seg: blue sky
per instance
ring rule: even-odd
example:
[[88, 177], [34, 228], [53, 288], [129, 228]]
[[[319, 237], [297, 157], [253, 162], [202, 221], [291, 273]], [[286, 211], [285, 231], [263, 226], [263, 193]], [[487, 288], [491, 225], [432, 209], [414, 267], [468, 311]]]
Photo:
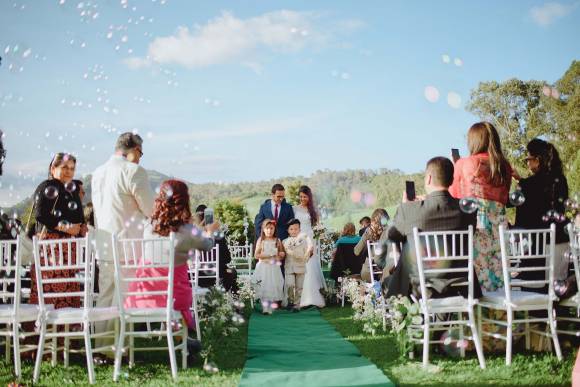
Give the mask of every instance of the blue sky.
[[[395, 168], [410, 172], [420, 171], [426, 160], [435, 155], [447, 155], [453, 146], [465, 153], [465, 132], [478, 119], [463, 109], [471, 91], [481, 81], [513, 78], [556, 81], [580, 52], [580, 3], [576, 1], [545, 2], [541, 1], [317, 1], [222, 1], [198, 2], [172, 0], [34, 1], [12, 0], [0, 2], [0, 124], [8, 153], [0, 188], [0, 207], [24, 198], [42, 177], [54, 152], [67, 151], [78, 154], [78, 175], [89, 173], [110, 156], [118, 133], [135, 129], [145, 138], [143, 166], [194, 182], [221, 181], [251, 181], [290, 175], [308, 175], [318, 169]], [[425, 96], [428, 86], [437, 89], [439, 98], [432, 94]]]

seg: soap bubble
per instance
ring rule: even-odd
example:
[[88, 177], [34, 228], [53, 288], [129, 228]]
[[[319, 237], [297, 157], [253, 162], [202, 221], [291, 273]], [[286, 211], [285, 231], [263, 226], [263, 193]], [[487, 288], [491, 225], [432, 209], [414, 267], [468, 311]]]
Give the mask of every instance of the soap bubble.
[[74, 181], [70, 181], [70, 182], [65, 183], [64, 187], [66, 191], [70, 193], [74, 192], [77, 188], [76, 184]]
[[439, 92], [437, 88], [433, 86], [426, 86], [424, 90], [424, 95], [425, 97], [429, 102], [434, 103], [438, 101], [439, 97]]
[[525, 201], [525, 197], [522, 192], [523, 191], [517, 190], [513, 191], [515, 192], [510, 193], [509, 198], [510, 203], [516, 207], [522, 205]]
[[57, 188], [53, 186], [49, 186], [44, 190], [44, 194], [47, 199], [52, 200], [56, 199], [59, 193]]
[[62, 216], [62, 214], [60, 210], [55, 209], [55, 210], [52, 211], [52, 214], [53, 216], [58, 218]]
[[461, 198], [459, 202], [460, 209], [465, 213], [471, 214], [472, 213], [476, 212], [478, 208], [478, 205], [475, 199], [471, 198]]
[[68, 204], [68, 208], [72, 211], [73, 211], [77, 210], [78, 206], [76, 202], [74, 201], [70, 201]]

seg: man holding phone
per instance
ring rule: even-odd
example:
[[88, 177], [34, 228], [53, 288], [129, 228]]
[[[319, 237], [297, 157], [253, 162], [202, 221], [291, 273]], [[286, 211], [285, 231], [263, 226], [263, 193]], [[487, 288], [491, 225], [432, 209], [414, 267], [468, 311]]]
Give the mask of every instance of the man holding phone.
[[[418, 227], [420, 231], [432, 231], [465, 230], [471, 225], [476, 226], [476, 214], [466, 214], [460, 209], [458, 200], [451, 196], [448, 189], [453, 181], [454, 166], [450, 160], [444, 157], [434, 157], [427, 162], [424, 181], [426, 194], [424, 198], [417, 197], [414, 201], [408, 200], [411, 193], [406, 190], [403, 194], [403, 202], [398, 208], [391, 227], [387, 231], [389, 240], [396, 243], [405, 245], [412, 236], [414, 227]], [[394, 272], [386, 281], [385, 285], [387, 297], [400, 294], [408, 296], [413, 273], [416, 263], [410, 254], [405, 254], [409, 249], [404, 247], [402, 256]], [[481, 290], [479, 286], [475, 286], [474, 297], [481, 297]], [[465, 291], [462, 286], [454, 289]]]

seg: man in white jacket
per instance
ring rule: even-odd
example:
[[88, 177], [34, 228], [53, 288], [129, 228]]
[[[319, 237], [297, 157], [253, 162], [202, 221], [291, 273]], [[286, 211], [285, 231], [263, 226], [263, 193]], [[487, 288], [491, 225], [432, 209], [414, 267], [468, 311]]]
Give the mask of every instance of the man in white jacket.
[[[119, 233], [122, 238], [143, 238], [143, 223], [151, 216], [154, 203], [154, 196], [146, 170], [138, 164], [143, 155], [142, 146], [143, 140], [139, 135], [128, 132], [120, 135], [116, 143], [115, 152], [106, 163], [97, 168], [93, 174], [91, 186], [95, 220], [97, 261], [99, 265], [99, 296], [97, 302], [97, 307], [109, 307], [117, 304], [115, 297], [114, 267], [111, 240], [112, 234]], [[114, 322], [97, 323], [97, 332], [106, 332], [114, 329]], [[113, 346], [113, 338], [103, 338], [97, 340], [96, 347]], [[106, 351], [107, 355], [113, 356], [113, 352]]]

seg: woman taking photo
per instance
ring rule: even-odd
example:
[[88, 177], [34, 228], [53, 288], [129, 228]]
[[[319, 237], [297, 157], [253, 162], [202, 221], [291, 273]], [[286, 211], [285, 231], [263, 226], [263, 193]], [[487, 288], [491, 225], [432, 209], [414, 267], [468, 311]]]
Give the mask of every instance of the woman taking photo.
[[[562, 164], [557, 149], [550, 143], [537, 138], [530, 141], [527, 145], [527, 153], [526, 162], [531, 176], [520, 180], [519, 184], [523, 196], [524, 202], [516, 208], [515, 228], [528, 229], [548, 229], [553, 221], [556, 225], [555, 271], [554, 276], [556, 280], [561, 280], [567, 277], [568, 264], [564, 258], [564, 253], [568, 247], [569, 238], [564, 231], [565, 225], [565, 202], [568, 197], [568, 185], [562, 169]], [[525, 271], [521, 275], [526, 275]]]
[[468, 132], [467, 139], [470, 156], [458, 160], [455, 164], [453, 183], [449, 189], [450, 194], [457, 199], [466, 199], [460, 202], [462, 209], [467, 212], [473, 212], [477, 209], [477, 229], [474, 236], [474, 254], [476, 273], [482, 287], [488, 291], [493, 291], [503, 286], [503, 282], [499, 241], [499, 225], [507, 226], [506, 213], [506, 208], [512, 176], [512, 169], [502, 152], [500, 140], [497, 130], [490, 122], [480, 122], [471, 126]]
[[[374, 210], [371, 216], [371, 222], [360, 240], [354, 248], [354, 253], [361, 258], [363, 265], [361, 269], [361, 279], [366, 282], [372, 283], [371, 272], [366, 260], [368, 256], [367, 241], [374, 242], [379, 242], [382, 247], [388, 241], [387, 231], [388, 227], [386, 227], [390, 218], [386, 210], [381, 208], [379, 208]], [[371, 257], [375, 263], [384, 269], [386, 265], [386, 261], [377, 254], [373, 257]], [[388, 275], [388, 269], [383, 275]]]

